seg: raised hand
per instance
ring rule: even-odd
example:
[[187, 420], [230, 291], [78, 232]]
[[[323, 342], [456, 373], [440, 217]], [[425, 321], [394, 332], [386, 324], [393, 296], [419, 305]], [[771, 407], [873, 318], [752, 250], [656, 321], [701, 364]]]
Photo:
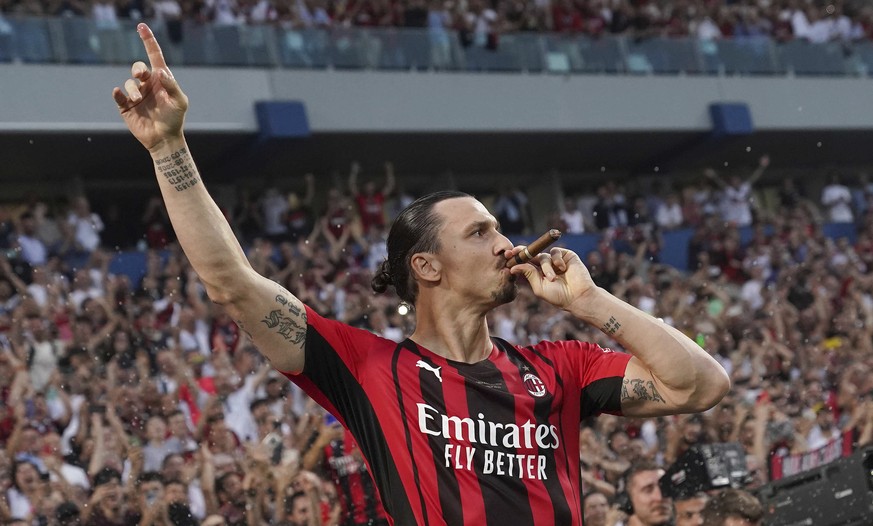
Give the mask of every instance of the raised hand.
[[[509, 271], [514, 274], [523, 274], [530, 284], [535, 295], [559, 308], [567, 308], [575, 301], [596, 288], [588, 270], [577, 255], [572, 251], [560, 248], [552, 248], [549, 253], [542, 253], [526, 263], [514, 265]], [[515, 247], [511, 252], [507, 252], [506, 257], [510, 259], [525, 247]]]
[[131, 69], [132, 78], [124, 82], [124, 91], [118, 87], [114, 88], [112, 94], [120, 113], [129, 129], [138, 140], [150, 151], [156, 151], [167, 142], [175, 138], [181, 138], [184, 119], [188, 106], [188, 98], [182, 91], [166, 64], [162, 51], [150, 28], [141, 22], [136, 28], [146, 50], [150, 66], [140, 61], [134, 63]]

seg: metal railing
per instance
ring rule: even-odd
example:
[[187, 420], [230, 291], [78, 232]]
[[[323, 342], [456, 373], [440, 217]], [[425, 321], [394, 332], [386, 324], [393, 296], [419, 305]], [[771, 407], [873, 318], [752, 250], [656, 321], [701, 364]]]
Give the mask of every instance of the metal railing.
[[[463, 47], [456, 32], [448, 30], [380, 28], [289, 29], [271, 26], [221, 26], [186, 22], [170, 29], [158, 22], [154, 28], [172, 65], [323, 69], [432, 70], [455, 71], [646, 75], [653, 74], [866, 76], [873, 68], [873, 42], [811, 44], [801, 40], [780, 43], [766, 37], [738, 38], [727, 40], [698, 40], [690, 38], [660, 38], [636, 39], [624, 36], [605, 36], [598, 38], [549, 33], [501, 33], [493, 50], [473, 44]], [[107, 28], [88, 18], [21, 18], [0, 18], [0, 63], [125, 64], [145, 58], [132, 21], [126, 21]]]

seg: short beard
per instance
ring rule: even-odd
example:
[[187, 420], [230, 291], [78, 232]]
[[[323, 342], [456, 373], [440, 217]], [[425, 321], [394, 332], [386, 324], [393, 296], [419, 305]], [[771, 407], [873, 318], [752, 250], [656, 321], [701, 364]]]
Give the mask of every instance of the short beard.
[[516, 284], [516, 276], [512, 274], [506, 284], [498, 290], [492, 293], [492, 298], [496, 305], [501, 305], [509, 303], [515, 300], [518, 294], [518, 288]]

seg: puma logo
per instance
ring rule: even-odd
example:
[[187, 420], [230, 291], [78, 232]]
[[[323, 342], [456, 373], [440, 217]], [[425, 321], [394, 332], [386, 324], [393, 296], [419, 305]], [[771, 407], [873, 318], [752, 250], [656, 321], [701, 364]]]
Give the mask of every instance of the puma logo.
[[434, 367], [422, 360], [418, 360], [416, 363], [417, 367], [425, 369], [433, 373], [442, 384], [442, 380], [440, 371], [441, 367]]

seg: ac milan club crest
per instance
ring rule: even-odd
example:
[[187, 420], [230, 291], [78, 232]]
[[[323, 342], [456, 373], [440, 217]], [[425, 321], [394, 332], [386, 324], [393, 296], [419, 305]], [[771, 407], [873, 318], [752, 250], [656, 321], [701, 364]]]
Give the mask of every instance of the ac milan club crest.
[[528, 392], [535, 397], [540, 398], [546, 395], [547, 391], [544, 383], [539, 377], [532, 373], [526, 373], [523, 379], [523, 382]]

